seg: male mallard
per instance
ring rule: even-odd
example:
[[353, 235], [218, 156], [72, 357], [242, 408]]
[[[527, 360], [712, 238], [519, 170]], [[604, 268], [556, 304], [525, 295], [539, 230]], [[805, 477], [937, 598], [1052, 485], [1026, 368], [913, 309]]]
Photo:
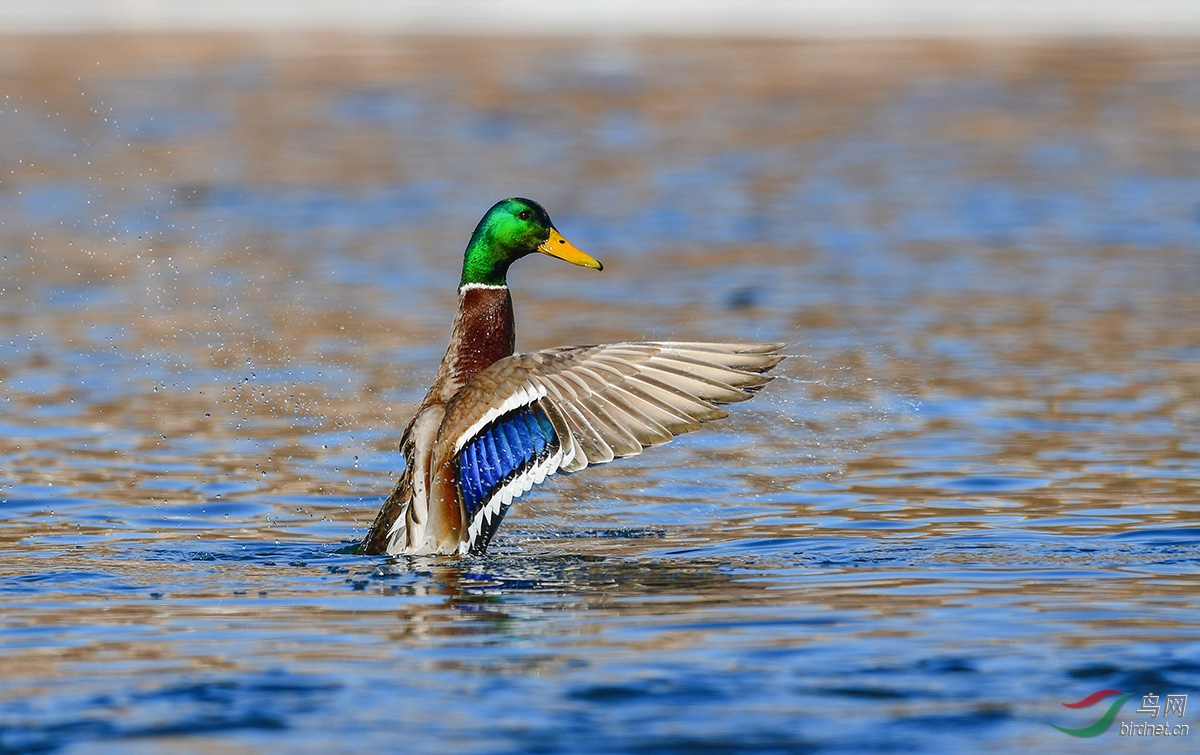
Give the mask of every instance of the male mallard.
[[407, 466], [360, 546], [365, 554], [483, 553], [513, 500], [554, 472], [571, 472], [633, 454], [728, 414], [713, 404], [743, 401], [772, 378], [761, 374], [782, 361], [781, 344], [642, 342], [558, 348], [514, 355], [514, 314], [505, 276], [511, 263], [536, 251], [600, 271], [603, 265], [562, 238], [543, 207], [529, 199], [509, 198], [494, 205], [478, 224], [466, 248], [457, 310], [448, 347], [432, 385], [400, 439]]

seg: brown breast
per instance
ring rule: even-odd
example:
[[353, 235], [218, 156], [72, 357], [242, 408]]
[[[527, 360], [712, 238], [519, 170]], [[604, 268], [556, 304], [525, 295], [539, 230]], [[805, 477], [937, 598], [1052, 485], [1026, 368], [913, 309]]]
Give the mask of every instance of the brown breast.
[[446, 402], [482, 370], [497, 361], [513, 353], [515, 345], [515, 329], [511, 297], [507, 287], [483, 287], [469, 285], [460, 291], [458, 309], [455, 316], [449, 345], [441, 363], [435, 380], [421, 406]]

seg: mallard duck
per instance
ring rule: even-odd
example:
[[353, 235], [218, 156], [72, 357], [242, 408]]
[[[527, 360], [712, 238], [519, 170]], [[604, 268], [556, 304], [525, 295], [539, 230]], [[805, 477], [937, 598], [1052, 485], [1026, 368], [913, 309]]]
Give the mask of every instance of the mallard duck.
[[782, 360], [780, 343], [748, 344], [673, 342], [631, 342], [558, 348], [515, 354], [514, 312], [506, 277], [510, 264], [536, 251], [599, 272], [603, 265], [562, 238], [542, 205], [524, 198], [509, 198], [495, 204], [478, 223], [467, 245], [449, 345], [432, 384], [400, 439], [406, 466], [359, 548], [365, 554], [463, 554], [484, 552], [514, 499], [551, 475], [630, 456], [728, 414], [716, 405], [745, 400], [772, 378], [763, 374]]

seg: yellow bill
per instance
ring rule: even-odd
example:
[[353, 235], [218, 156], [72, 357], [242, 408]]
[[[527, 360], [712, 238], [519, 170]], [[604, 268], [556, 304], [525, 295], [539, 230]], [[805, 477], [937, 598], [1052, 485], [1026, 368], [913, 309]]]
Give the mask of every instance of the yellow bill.
[[538, 251], [544, 254], [561, 259], [576, 265], [603, 271], [603, 264], [577, 248], [569, 242], [555, 229], [551, 228], [549, 238], [538, 247]]

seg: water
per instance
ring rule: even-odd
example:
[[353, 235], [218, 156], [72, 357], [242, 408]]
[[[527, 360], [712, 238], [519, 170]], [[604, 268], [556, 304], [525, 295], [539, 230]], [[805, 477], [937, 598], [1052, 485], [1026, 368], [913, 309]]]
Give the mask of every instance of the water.
[[[1197, 752], [1196, 737], [1122, 738], [1120, 724], [1151, 722], [1142, 695], [1193, 694], [1200, 685], [1200, 482], [1200, 46], [1179, 42], [1105, 44], [424, 40], [420, 39], [7, 37], [0, 47], [0, 588], [0, 750], [18, 752], [446, 751], [450, 752], [915, 751]], [[483, 210], [509, 194], [539, 198], [568, 238], [606, 263], [602, 275], [537, 258], [513, 269], [520, 346], [529, 348], [634, 338], [782, 340], [791, 344], [779, 378], [725, 422], [642, 456], [555, 481], [515, 506], [487, 557], [379, 560], [348, 555], [399, 471], [398, 436], [444, 349], [463, 243]], [[1098, 741], [1076, 739], [1047, 726], [1085, 727], [1104, 711], [1061, 707], [1105, 687], [1135, 694]]]

